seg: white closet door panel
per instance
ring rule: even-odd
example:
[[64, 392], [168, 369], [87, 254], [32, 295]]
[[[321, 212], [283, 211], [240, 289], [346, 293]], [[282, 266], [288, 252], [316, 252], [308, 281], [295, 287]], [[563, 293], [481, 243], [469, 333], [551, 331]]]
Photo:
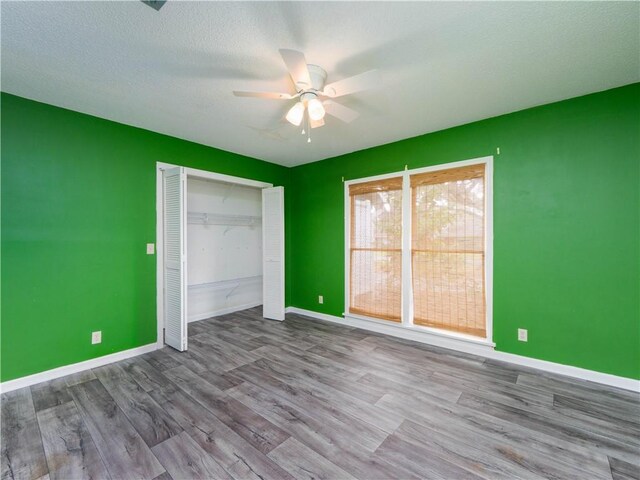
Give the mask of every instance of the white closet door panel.
[[186, 204], [186, 175], [183, 167], [168, 170], [164, 172], [164, 278], [165, 324], [165, 343], [181, 352], [187, 349], [187, 280], [186, 245], [186, 221], [187, 217]]
[[284, 187], [278, 187], [262, 189], [263, 272], [263, 317], [278, 320], [284, 320], [285, 312], [284, 240]]

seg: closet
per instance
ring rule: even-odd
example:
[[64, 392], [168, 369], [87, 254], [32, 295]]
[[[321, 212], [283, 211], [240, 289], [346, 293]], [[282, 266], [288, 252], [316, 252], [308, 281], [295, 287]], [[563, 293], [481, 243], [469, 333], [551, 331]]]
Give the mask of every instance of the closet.
[[283, 188], [260, 182], [181, 167], [162, 168], [162, 230], [162, 238], [158, 238], [159, 278], [159, 317], [163, 323], [165, 343], [181, 351], [188, 349], [188, 323], [261, 305], [264, 318], [284, 320], [284, 231]]
[[257, 188], [190, 177], [187, 177], [187, 281], [188, 299], [187, 304], [188, 322], [205, 319], [210, 317], [257, 306], [262, 304], [262, 235], [261, 190]]

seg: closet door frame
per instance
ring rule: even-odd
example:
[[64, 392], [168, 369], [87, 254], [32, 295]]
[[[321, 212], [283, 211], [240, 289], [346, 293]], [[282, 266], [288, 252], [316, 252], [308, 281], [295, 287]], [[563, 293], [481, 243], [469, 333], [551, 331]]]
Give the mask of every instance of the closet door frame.
[[163, 192], [164, 187], [163, 180], [163, 171], [174, 168], [183, 167], [187, 177], [201, 179], [219, 181], [257, 188], [263, 189], [273, 187], [273, 184], [214, 172], [196, 169], [176, 164], [170, 164], [162, 162], [156, 162], [156, 246], [155, 250], [156, 260], [156, 278], [157, 330], [157, 347], [161, 349], [164, 345], [164, 338], [163, 334], [164, 326], [164, 221], [163, 209], [164, 211]]

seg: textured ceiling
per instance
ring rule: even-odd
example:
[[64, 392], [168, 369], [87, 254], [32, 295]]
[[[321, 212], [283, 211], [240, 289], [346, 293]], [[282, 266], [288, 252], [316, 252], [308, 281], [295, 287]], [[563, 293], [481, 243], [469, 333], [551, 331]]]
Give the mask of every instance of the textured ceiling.
[[[409, 3], [387, 2], [185, 2], [169, 0], [159, 12], [140, 2], [1, 2], [2, 91], [288, 166], [301, 164], [521, 109], [640, 81], [640, 2], [415, 2]], [[379, 89], [342, 98], [341, 102], [362, 113], [351, 125], [328, 116], [326, 126], [314, 130], [310, 145], [297, 129], [281, 120], [292, 102], [234, 97], [231, 90], [292, 91], [292, 85], [277, 50], [281, 48], [300, 49], [309, 61], [327, 69], [330, 82], [374, 68], [380, 69], [383, 85]]]

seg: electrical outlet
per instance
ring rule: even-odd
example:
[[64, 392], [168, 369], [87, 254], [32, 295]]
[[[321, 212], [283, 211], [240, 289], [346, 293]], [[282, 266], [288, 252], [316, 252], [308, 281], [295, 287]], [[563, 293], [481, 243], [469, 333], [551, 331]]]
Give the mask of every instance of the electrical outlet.
[[101, 331], [95, 331], [97, 332], [92, 332], [91, 343], [94, 344], [100, 344], [101, 342]]
[[528, 340], [528, 330], [526, 329], [518, 329], [518, 340], [523, 342], [527, 342]]
[[146, 251], [147, 255], [153, 255], [155, 252], [155, 246], [153, 243], [150, 243], [146, 244]]
[[323, 304], [324, 303], [324, 299], [322, 295], [319, 295], [318, 300], [319, 304]]

